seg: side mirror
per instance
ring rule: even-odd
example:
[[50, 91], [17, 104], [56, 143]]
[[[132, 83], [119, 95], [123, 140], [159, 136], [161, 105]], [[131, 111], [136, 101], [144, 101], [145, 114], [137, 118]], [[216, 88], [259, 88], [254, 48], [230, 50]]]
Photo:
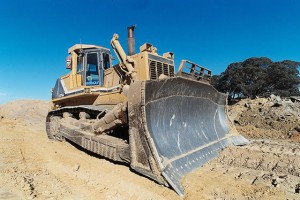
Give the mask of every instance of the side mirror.
[[66, 59], [66, 69], [72, 69], [72, 59], [71, 55], [68, 55]]

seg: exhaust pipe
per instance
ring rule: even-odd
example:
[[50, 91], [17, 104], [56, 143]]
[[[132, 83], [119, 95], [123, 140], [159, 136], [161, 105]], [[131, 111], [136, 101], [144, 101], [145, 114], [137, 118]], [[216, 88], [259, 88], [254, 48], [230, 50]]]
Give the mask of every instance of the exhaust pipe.
[[135, 54], [135, 43], [134, 34], [134, 30], [136, 27], [136, 25], [131, 26], [127, 27], [128, 34], [128, 38], [127, 42], [128, 46], [128, 55], [130, 56]]

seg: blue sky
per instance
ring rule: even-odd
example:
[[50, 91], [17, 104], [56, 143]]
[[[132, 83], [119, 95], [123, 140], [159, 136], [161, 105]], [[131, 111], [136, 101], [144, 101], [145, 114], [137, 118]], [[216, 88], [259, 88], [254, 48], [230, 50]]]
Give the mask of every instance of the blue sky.
[[67, 49], [74, 44], [79, 42], [110, 47], [109, 43], [113, 33], [119, 33], [121, 45], [126, 49], [126, 27], [133, 24], [138, 24], [135, 32], [136, 40], [136, 49], [145, 42], [149, 42], [158, 48], [159, 53], [170, 51], [175, 52], [175, 62], [178, 66], [182, 58], [193, 61], [212, 70], [214, 74], [220, 74], [231, 63], [245, 60], [250, 57], [268, 57], [274, 61], [279, 61], [287, 59], [300, 61], [300, 1], [284, 0], [209, 0], [205, 1], [197, 0], [174, 1], [142, 0], [138, 1], [130, 0], [80, 0], [1, 0], [0, 5], [0, 71], [0, 103], [22, 98], [50, 100], [50, 91], [58, 77], [68, 73], [65, 67], [65, 59], [67, 55]]

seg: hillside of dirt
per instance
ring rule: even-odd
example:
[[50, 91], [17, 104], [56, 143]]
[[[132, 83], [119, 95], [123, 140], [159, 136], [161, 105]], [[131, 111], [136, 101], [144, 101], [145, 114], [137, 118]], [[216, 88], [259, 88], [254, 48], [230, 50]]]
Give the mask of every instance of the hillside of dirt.
[[19, 121], [26, 126], [30, 126], [31, 128], [38, 129], [44, 131], [45, 129], [45, 118], [50, 108], [50, 103], [45, 101], [35, 100], [15, 100], [17, 101], [10, 102], [4, 105], [0, 105], [0, 117], [1, 119], [5, 119]]
[[49, 108], [49, 102], [34, 100], [19, 100], [0, 106], [0, 199], [107, 199], [111, 200], [134, 199], [216, 199], [300, 199], [300, 145], [297, 139], [299, 122], [299, 103], [281, 101], [276, 97], [267, 99], [243, 100], [228, 108], [230, 117], [240, 133], [251, 139], [252, 144], [241, 147], [229, 147], [222, 151], [219, 157], [211, 161], [203, 167], [187, 175], [182, 181], [186, 195], [182, 198], [173, 191], [131, 171], [129, 166], [117, 164], [83, 151], [67, 142], [49, 141], [45, 132], [45, 118]]
[[290, 139], [300, 141], [300, 102], [292, 102], [290, 99], [286, 100], [282, 99], [278, 96], [271, 95], [269, 98], [258, 98], [253, 100], [247, 99], [242, 100], [232, 106], [229, 107], [229, 117], [234, 123], [236, 127], [239, 132], [247, 137], [252, 138], [280, 139]]

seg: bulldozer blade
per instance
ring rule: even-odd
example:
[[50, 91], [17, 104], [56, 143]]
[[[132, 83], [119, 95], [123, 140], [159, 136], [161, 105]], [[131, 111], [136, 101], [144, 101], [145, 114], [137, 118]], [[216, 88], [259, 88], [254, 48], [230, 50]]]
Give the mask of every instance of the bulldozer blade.
[[[219, 92], [212, 86], [208, 84], [180, 77], [176, 77], [163, 80], [144, 81], [136, 84], [141, 84], [141, 109], [144, 125], [143, 129], [154, 158], [162, 175], [179, 195], [183, 195], [184, 191], [180, 183], [182, 177], [186, 174], [198, 168], [217, 156], [221, 150], [230, 145], [244, 145], [250, 142], [242, 136], [238, 134], [233, 125], [229, 120], [226, 111], [227, 95]], [[134, 94], [128, 101], [137, 101]], [[132, 126], [138, 125], [136, 123], [131, 123]], [[133, 129], [139, 127], [131, 127]]]

